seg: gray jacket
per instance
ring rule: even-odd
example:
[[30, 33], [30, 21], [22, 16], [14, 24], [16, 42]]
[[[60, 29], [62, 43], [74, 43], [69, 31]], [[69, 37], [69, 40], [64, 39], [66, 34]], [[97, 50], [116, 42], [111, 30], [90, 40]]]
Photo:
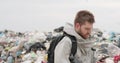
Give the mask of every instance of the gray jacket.
[[[69, 34], [75, 36], [77, 40], [77, 53], [75, 55], [75, 63], [95, 63], [93, 57], [94, 57], [93, 52], [91, 49], [93, 42], [92, 42], [88, 39], [84, 40], [86, 39], [84, 39], [79, 35], [75, 32], [74, 27], [74, 26], [70, 24], [66, 24], [65, 28], [64, 26], [64, 31]], [[55, 49], [54, 62], [55, 63], [70, 63], [69, 58], [70, 52], [72, 51], [70, 51], [72, 46], [72, 42], [71, 42], [70, 38], [66, 37], [64, 37], [58, 44]]]

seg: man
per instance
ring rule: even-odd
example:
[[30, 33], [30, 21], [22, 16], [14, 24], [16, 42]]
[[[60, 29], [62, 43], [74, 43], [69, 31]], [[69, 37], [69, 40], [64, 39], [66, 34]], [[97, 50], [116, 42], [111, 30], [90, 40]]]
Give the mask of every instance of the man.
[[[93, 51], [91, 49], [92, 46], [90, 45], [94, 43], [92, 42], [90, 42], [89, 37], [93, 27], [93, 23], [95, 22], [93, 14], [86, 10], [81, 10], [83, 11], [79, 11], [76, 16], [74, 22], [74, 26], [70, 24], [67, 24], [64, 28], [64, 32], [65, 32], [70, 35], [75, 36], [77, 40], [77, 51], [75, 55], [75, 63], [95, 63], [93, 57]], [[55, 49], [54, 63], [70, 63], [69, 57], [70, 55], [72, 44], [71, 39], [67, 37], [64, 37], [58, 44]]]

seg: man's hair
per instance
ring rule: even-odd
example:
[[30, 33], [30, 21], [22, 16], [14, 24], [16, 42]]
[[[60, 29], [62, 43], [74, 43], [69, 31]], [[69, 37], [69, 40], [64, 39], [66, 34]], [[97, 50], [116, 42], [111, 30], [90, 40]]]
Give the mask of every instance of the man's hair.
[[76, 16], [74, 21], [74, 25], [75, 23], [79, 23], [84, 24], [86, 21], [90, 23], [94, 23], [95, 22], [94, 17], [92, 13], [86, 10], [81, 10], [83, 11], [79, 11]]

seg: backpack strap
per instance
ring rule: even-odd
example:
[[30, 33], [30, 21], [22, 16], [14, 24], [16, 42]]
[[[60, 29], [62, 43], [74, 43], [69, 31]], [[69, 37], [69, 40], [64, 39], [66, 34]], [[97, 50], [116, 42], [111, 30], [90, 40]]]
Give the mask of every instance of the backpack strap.
[[59, 42], [63, 39], [64, 35], [61, 36], [57, 37], [51, 42], [51, 43], [47, 53], [48, 53], [48, 62], [46, 63], [54, 63], [54, 52], [55, 48]]
[[71, 53], [70, 54], [69, 59], [71, 63], [74, 63], [74, 57], [77, 51], [77, 40], [75, 36], [70, 35], [65, 32], [63, 33], [70, 38], [72, 43]]
[[75, 52], [76, 54], [77, 48], [77, 42], [75, 37], [66, 33], [67, 32], [63, 32], [63, 35], [60, 36], [55, 38], [51, 43], [47, 53], [48, 53], [48, 62], [46, 63], [54, 63], [54, 50], [57, 45], [65, 36], [69, 37], [72, 43], [71, 52], [69, 56], [69, 59], [71, 63], [73, 63]]

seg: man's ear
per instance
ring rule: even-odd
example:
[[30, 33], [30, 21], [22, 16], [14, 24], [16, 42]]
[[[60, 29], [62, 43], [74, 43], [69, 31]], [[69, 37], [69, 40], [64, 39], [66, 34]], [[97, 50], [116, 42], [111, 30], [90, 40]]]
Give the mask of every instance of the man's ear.
[[79, 29], [80, 28], [80, 24], [78, 23], [76, 23], [75, 26], [76, 29]]

